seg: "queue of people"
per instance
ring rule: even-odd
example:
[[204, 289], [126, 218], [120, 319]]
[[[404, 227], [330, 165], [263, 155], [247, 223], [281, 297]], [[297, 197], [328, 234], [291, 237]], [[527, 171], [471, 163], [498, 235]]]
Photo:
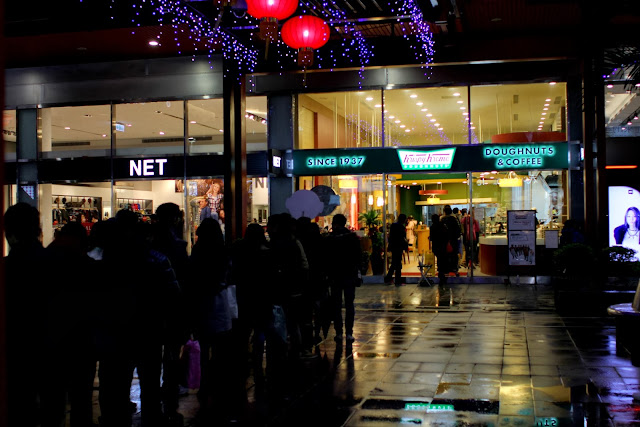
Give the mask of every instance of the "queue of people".
[[[140, 381], [142, 426], [163, 426], [184, 425], [177, 405], [187, 377], [181, 359], [185, 344], [198, 340], [200, 351], [200, 386], [198, 394], [202, 419], [217, 424], [241, 417], [246, 401], [246, 379], [252, 371], [257, 395], [264, 392], [274, 399], [287, 393], [286, 368], [290, 364], [314, 357], [314, 345], [327, 338], [333, 320], [337, 343], [353, 341], [355, 287], [359, 286], [360, 243], [357, 235], [346, 228], [346, 218], [340, 214], [334, 215], [331, 234], [322, 234], [318, 226], [307, 218], [294, 219], [288, 214], [271, 215], [267, 224], [268, 240], [260, 224], [249, 223], [244, 238], [226, 246], [219, 222], [206, 217], [196, 231], [197, 240], [189, 257], [182, 235], [183, 212], [173, 202], [158, 206], [154, 223], [141, 222], [134, 212], [121, 209], [113, 219], [95, 224], [89, 237], [79, 223], [66, 224], [46, 249], [42, 245], [39, 212], [27, 204], [19, 203], [6, 210], [4, 231], [11, 250], [6, 259], [7, 346], [10, 426], [61, 426], [66, 416], [66, 403], [70, 403], [71, 426], [93, 426], [92, 400], [95, 377], [99, 379], [100, 426], [129, 426], [137, 406], [129, 400], [135, 370]], [[343, 297], [347, 315], [342, 324]]]

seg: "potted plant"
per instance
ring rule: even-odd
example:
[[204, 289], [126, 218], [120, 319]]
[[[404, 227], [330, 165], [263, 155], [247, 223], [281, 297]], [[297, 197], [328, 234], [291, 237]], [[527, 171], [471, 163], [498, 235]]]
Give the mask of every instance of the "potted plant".
[[600, 270], [604, 272], [605, 276], [603, 282], [610, 285], [632, 289], [637, 287], [640, 274], [640, 261], [638, 261], [634, 250], [624, 247], [616, 246], [606, 248], [601, 251], [599, 263], [602, 267]]
[[365, 223], [365, 228], [370, 229], [375, 226], [375, 227], [379, 226], [381, 222], [379, 218], [379, 212], [373, 209], [360, 214], [358, 220]]
[[372, 274], [377, 275], [384, 274], [384, 237], [382, 233], [378, 230], [377, 226], [373, 226], [369, 228], [369, 236], [371, 239], [371, 244], [372, 250], [370, 258], [372, 270]]

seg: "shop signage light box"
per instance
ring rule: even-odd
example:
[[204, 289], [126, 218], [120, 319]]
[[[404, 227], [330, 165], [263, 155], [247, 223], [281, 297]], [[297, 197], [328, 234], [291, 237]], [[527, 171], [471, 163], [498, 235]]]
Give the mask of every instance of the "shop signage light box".
[[294, 165], [293, 169], [294, 175], [300, 176], [311, 175], [338, 175], [392, 173], [401, 173], [407, 171], [449, 171], [454, 172], [477, 171], [533, 169], [568, 169], [568, 143], [560, 143], [530, 144], [505, 144], [467, 145], [440, 147], [421, 147], [342, 149], [296, 150], [293, 153]]

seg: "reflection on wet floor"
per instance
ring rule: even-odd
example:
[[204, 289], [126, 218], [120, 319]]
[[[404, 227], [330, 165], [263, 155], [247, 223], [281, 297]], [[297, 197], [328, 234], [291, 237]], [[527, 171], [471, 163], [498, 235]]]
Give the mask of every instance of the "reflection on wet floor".
[[[248, 383], [249, 405], [241, 425], [389, 426], [394, 425], [467, 426], [554, 426], [572, 425], [604, 426], [640, 424], [640, 407], [631, 396], [640, 389], [640, 368], [632, 366], [630, 359], [615, 356], [615, 327], [609, 318], [562, 318], [554, 312], [552, 288], [544, 287], [471, 284], [454, 284], [444, 289], [409, 285], [398, 288], [381, 285], [365, 285], [357, 289], [356, 306], [355, 343], [335, 344], [332, 333], [315, 348], [319, 357], [290, 365], [288, 378], [277, 379], [287, 384], [289, 394], [283, 402], [273, 402]], [[197, 425], [197, 401], [192, 393], [180, 401], [186, 425]], [[426, 309], [443, 301], [444, 294], [447, 307]], [[449, 293], [454, 303], [448, 306]]]

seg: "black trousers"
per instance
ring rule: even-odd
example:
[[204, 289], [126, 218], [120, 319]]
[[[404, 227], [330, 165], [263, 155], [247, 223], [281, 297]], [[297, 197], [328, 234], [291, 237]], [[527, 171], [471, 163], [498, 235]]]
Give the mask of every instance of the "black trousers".
[[390, 282], [395, 272], [395, 282], [396, 286], [400, 286], [401, 282], [402, 258], [404, 250], [391, 250], [392, 257], [390, 269], [385, 277], [385, 282]]

